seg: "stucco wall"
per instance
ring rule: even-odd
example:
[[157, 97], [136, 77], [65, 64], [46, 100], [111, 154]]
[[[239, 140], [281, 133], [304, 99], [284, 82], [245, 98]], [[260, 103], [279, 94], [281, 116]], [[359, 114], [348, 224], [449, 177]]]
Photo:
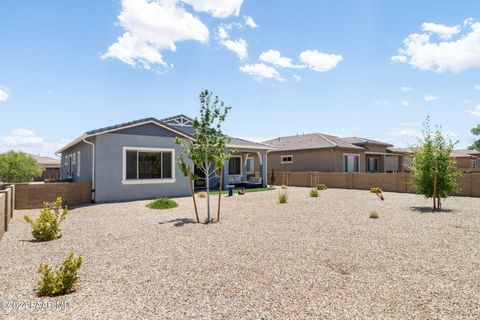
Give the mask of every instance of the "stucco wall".
[[[190, 194], [190, 189], [188, 177], [184, 177], [178, 166], [178, 162], [176, 158], [179, 154], [183, 153], [183, 148], [179, 145], [175, 144], [175, 138], [161, 136], [113, 133], [108, 133], [97, 136], [96, 143], [96, 179], [95, 183], [96, 195], [95, 197], [97, 202], [129, 201], [129, 200], [148, 199], [159, 197], [173, 197], [186, 196]], [[123, 172], [123, 147], [170, 148], [175, 150], [175, 166], [174, 175], [176, 181], [172, 183], [138, 184], [122, 184]]]
[[[62, 152], [61, 163], [61, 179], [68, 179], [67, 174], [66, 157], [72, 154], [77, 153], [77, 160], [75, 165], [73, 165], [73, 173], [71, 178], [74, 182], [85, 181], [92, 181], [92, 146], [87, 144], [83, 142], [81, 142], [76, 145]], [[95, 137], [89, 138], [86, 140], [90, 142], [95, 142]], [[77, 175], [77, 168], [80, 164], [80, 176]], [[80, 150], [80, 163], [78, 160], [78, 153]]]

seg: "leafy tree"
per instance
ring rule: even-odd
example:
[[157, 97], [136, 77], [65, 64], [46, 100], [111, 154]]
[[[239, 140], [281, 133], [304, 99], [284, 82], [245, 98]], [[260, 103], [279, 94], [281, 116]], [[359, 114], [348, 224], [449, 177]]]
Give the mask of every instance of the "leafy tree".
[[468, 149], [473, 150], [475, 150], [480, 151], [480, 124], [477, 125], [477, 126], [471, 129], [471, 133], [479, 138], [475, 141], [474, 141], [473, 145], [469, 146]]
[[29, 182], [33, 180], [33, 178], [40, 176], [43, 172], [43, 168], [39, 165], [33, 157], [25, 153], [13, 151], [9, 151], [0, 155], [0, 181], [10, 183], [14, 183]]
[[441, 198], [445, 199], [457, 190], [457, 184], [456, 180], [461, 174], [457, 168], [455, 160], [449, 157], [455, 144], [451, 140], [447, 141], [437, 126], [434, 133], [430, 128], [428, 117], [423, 129], [423, 138], [418, 141], [417, 145], [413, 147], [412, 162], [412, 175], [415, 186], [418, 193], [433, 199], [433, 210], [441, 210]]
[[[225, 106], [224, 102], [220, 100], [218, 96], [213, 97], [212, 92], [205, 90], [200, 93], [200, 118], [195, 118], [191, 126], [195, 129], [194, 140], [182, 139], [177, 138], [176, 143], [181, 145], [187, 158], [191, 160], [193, 166], [199, 169], [203, 173], [204, 177], [195, 176], [193, 168], [187, 162], [181, 154], [178, 159], [183, 175], [190, 177], [191, 182], [200, 179], [204, 179], [206, 184], [207, 198], [207, 223], [211, 222], [209, 189], [210, 191], [210, 179], [216, 175], [220, 176], [219, 191], [221, 191], [223, 168], [224, 164], [231, 156], [231, 152], [226, 151], [226, 147], [230, 140], [228, 136], [222, 133], [221, 126], [225, 119], [227, 114], [231, 107]], [[217, 217], [217, 223], [220, 219], [220, 196], [221, 192], [219, 192], [219, 198]], [[198, 214], [192, 187], [192, 195], [196, 213], [197, 221], [199, 221]]]

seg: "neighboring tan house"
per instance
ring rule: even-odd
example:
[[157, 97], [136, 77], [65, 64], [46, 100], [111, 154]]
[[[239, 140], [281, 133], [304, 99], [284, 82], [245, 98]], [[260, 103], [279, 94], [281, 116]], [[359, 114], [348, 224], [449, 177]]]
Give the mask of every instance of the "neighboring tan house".
[[44, 170], [41, 176], [34, 178], [34, 181], [57, 180], [60, 178], [60, 173], [61, 163], [59, 159], [50, 158], [50, 157], [39, 156], [31, 154], [28, 154], [31, 156], [35, 159], [38, 164], [44, 168]]
[[318, 133], [311, 133], [292, 136], [280, 137], [262, 142], [275, 148], [268, 155], [268, 161], [270, 169], [282, 171], [301, 172], [315, 171], [324, 172], [370, 172], [374, 173], [393, 172], [398, 172], [403, 171], [403, 160], [404, 152], [396, 152], [390, 149], [392, 145], [388, 143], [374, 140], [356, 137], [343, 138], [326, 134]]
[[[450, 157], [455, 159], [458, 168], [463, 170], [476, 169], [480, 169], [480, 152], [473, 150], [453, 150], [450, 155]], [[403, 161], [403, 165], [404, 171], [410, 171], [411, 155], [411, 149], [407, 148], [388, 148], [393, 151], [400, 153], [404, 153]]]
[[[62, 171], [62, 178], [77, 181], [92, 181], [92, 201], [102, 202], [123, 201], [161, 197], [171, 197], [186, 196], [190, 194], [190, 185], [188, 177], [184, 177], [179, 167], [177, 157], [184, 152], [181, 146], [175, 143], [176, 138], [188, 139], [193, 140], [194, 128], [192, 128], [192, 119], [184, 115], [180, 115], [164, 119], [147, 118], [90, 131], [85, 133], [61, 149], [56, 153], [61, 153]], [[266, 145], [231, 137], [227, 148], [235, 150], [235, 155], [224, 165], [223, 185], [234, 183], [250, 183], [266, 187], [267, 165], [267, 152], [270, 148]], [[219, 176], [211, 179], [213, 185], [218, 185]], [[201, 188], [201, 184], [195, 186]]]

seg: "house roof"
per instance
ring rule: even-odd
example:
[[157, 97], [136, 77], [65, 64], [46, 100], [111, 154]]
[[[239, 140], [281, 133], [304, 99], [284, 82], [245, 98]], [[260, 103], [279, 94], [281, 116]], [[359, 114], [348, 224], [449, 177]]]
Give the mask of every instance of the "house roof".
[[475, 158], [480, 157], [480, 153], [479, 151], [471, 150], [453, 150], [450, 156], [456, 158]]
[[[191, 127], [190, 123], [194, 120], [182, 114], [176, 116], [160, 119], [152, 117], [145, 118], [123, 123], [92, 130], [86, 132], [79, 137], [57, 151], [58, 154], [89, 137], [116, 131], [127, 128], [138, 126], [149, 123], [155, 124], [186, 138], [193, 139], [193, 134], [195, 133], [195, 129]], [[251, 148], [265, 150], [270, 149], [270, 147], [264, 144], [249, 141], [237, 138], [231, 137], [230, 143], [227, 145], [232, 148]]]
[[349, 149], [366, 150], [362, 146], [366, 144], [373, 144], [385, 146], [391, 146], [391, 144], [374, 140], [356, 137], [344, 138], [321, 133], [312, 133], [306, 134], [280, 137], [262, 142], [276, 148], [276, 151], [312, 149], [321, 149], [342, 148]]
[[371, 139], [359, 137], [346, 137], [341, 139], [343, 140], [353, 144], [358, 145], [371, 144], [383, 146], [393, 146], [393, 145], [389, 143]]
[[61, 160], [43, 156], [28, 154], [31, 156], [35, 159], [37, 163], [45, 168], [56, 168], [61, 166]]

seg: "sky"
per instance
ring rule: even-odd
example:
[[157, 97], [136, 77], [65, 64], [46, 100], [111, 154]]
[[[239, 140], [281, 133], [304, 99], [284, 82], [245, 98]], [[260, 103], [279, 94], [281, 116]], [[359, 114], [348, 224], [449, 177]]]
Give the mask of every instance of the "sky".
[[34, 1], [0, 0], [0, 152], [12, 149], [51, 156], [63, 145], [89, 130], [147, 117], [163, 118], [178, 114], [197, 117], [199, 109], [198, 93], [205, 89], [211, 90], [232, 108], [224, 124], [224, 132], [232, 136], [261, 141], [280, 136], [319, 132], [342, 136], [359, 136], [386, 141], [401, 147], [415, 142], [428, 115], [432, 125], [441, 125], [443, 133], [458, 143], [457, 148], [465, 148], [475, 140], [469, 130], [480, 123], [480, 1], [442, 1], [304, 0], [286, 1], [222, 0], [118, 0], [92, 1], [52, 0]]

